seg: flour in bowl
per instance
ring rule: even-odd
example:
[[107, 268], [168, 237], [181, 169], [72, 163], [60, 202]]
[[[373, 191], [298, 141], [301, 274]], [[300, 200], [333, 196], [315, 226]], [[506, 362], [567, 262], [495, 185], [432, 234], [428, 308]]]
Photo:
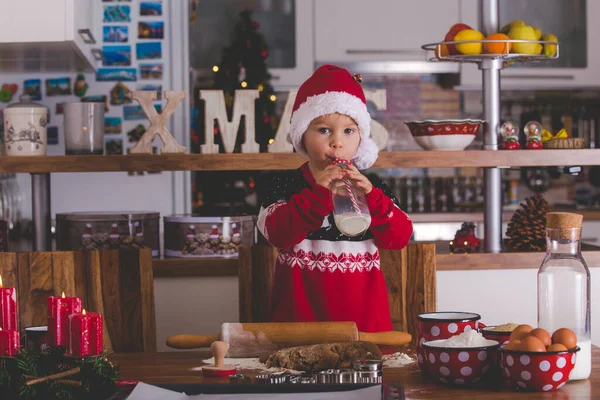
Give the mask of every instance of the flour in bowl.
[[438, 340], [426, 342], [427, 346], [436, 347], [463, 348], [490, 346], [500, 344], [497, 341], [484, 338], [482, 334], [474, 330], [469, 330], [471, 331], [461, 333], [461, 334], [453, 336], [450, 338], [442, 340]]

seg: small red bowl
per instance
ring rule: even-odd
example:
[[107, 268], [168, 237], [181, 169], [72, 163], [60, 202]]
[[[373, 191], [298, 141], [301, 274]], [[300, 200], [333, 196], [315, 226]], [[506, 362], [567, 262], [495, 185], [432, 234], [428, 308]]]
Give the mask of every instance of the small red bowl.
[[462, 150], [468, 146], [474, 139], [484, 121], [480, 120], [462, 119], [464, 120], [434, 120], [412, 121], [404, 121], [409, 128], [412, 135], [416, 142], [425, 150]]
[[506, 350], [503, 345], [499, 350], [500, 358], [499, 364], [504, 378], [511, 383], [509, 384], [518, 390], [537, 391], [552, 391], [560, 388], [569, 381], [569, 376], [575, 365], [577, 353], [581, 348], [577, 347], [566, 351], [548, 352], [535, 352]]
[[479, 331], [486, 339], [498, 341], [501, 345], [506, 344], [510, 341], [510, 336], [513, 331], [492, 331], [496, 326], [486, 326]]
[[497, 360], [499, 343], [478, 347], [463, 348], [430, 346], [434, 341], [430, 341], [422, 344], [425, 354], [425, 361], [427, 364], [427, 371], [441, 382], [445, 384], [454, 385], [480, 385], [496, 364]]

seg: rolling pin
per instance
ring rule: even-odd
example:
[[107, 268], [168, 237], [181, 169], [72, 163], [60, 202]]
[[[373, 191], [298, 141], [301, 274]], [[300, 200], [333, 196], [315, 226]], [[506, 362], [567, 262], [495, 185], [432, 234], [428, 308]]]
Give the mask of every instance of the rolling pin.
[[197, 335], [185, 334], [169, 337], [166, 342], [167, 346], [179, 349], [190, 349], [210, 346], [215, 341], [223, 341], [229, 344], [228, 357], [256, 357], [267, 352], [272, 352], [282, 348], [314, 344], [356, 341], [368, 341], [378, 345], [396, 346], [406, 344], [411, 341], [411, 335], [405, 332], [395, 331], [368, 333], [359, 332], [354, 322], [278, 322], [274, 323], [222, 323], [220, 334], [210, 335]]

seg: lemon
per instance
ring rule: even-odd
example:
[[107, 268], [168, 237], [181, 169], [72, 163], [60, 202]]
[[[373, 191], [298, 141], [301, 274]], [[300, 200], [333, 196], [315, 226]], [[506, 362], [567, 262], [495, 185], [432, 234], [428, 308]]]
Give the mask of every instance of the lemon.
[[[461, 53], [467, 55], [474, 55], [482, 53], [483, 43], [479, 42], [472, 43], [464, 43], [455, 45], [456, 49]], [[483, 40], [484, 38], [482, 33], [475, 30], [470, 29], [466, 29], [461, 31], [454, 37], [454, 41], [474, 41]]]
[[514, 20], [503, 26], [500, 32], [501, 33], [508, 34], [508, 33], [513, 27], [520, 26], [525, 26], [526, 24], [521, 20]]
[[535, 35], [536, 39], [534, 40], [540, 40], [542, 36], [542, 32], [539, 28], [532, 26], [532, 27], [534, 30]]
[[543, 48], [542, 44], [538, 43], [535, 44], [533, 55], [534, 54], [536, 54], [537, 55], [542, 53]]
[[[514, 40], [529, 40], [536, 41], [536, 34], [533, 27], [529, 26], [514, 26], [507, 35]], [[521, 43], [517, 42], [513, 43], [512, 50], [514, 53], [525, 54], [535, 54], [536, 47], [536, 43]]]
[[[548, 57], [552, 57], [556, 55], [557, 51], [557, 45], [551, 44], [545, 44], [544, 43], [543, 48], [544, 55]], [[545, 34], [542, 36], [542, 40], [545, 41], [558, 42], [558, 38], [553, 34]]]

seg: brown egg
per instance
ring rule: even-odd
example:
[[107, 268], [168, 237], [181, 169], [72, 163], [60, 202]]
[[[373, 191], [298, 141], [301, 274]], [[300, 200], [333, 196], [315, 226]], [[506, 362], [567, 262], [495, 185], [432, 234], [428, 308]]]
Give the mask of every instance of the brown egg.
[[541, 340], [534, 336], [526, 336], [522, 341], [519, 350], [523, 351], [536, 352], [545, 352], [546, 348], [543, 344]]
[[504, 346], [504, 349], [509, 350], [520, 350], [521, 342], [521, 340], [516, 339], [511, 341]]
[[510, 340], [518, 339], [520, 340], [522, 339], [530, 333], [533, 329], [530, 325], [524, 324], [516, 327], [512, 332], [510, 336]]
[[573, 331], [567, 328], [560, 328], [553, 333], [552, 338], [552, 343], [555, 344], [559, 343], [563, 345], [569, 349], [576, 347], [577, 343], [577, 337]]
[[549, 346], [547, 349], [548, 352], [557, 351], [567, 351], [568, 349], [563, 345], [559, 343], [557, 343]]
[[550, 334], [545, 330], [541, 328], [535, 328], [530, 332], [528, 336], [534, 336], [541, 340], [545, 347], [547, 347], [551, 345], [552, 344], [552, 340]]

